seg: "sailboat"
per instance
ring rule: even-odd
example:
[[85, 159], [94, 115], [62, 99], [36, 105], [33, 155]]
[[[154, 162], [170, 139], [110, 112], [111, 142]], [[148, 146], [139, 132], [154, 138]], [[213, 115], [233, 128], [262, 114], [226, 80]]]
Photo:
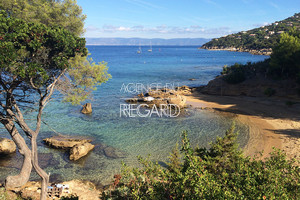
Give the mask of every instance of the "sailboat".
[[139, 43], [139, 49], [137, 51], [138, 54], [141, 54], [142, 52], [141, 45]]
[[150, 40], [150, 49], [148, 49], [148, 52], [152, 52], [152, 44]]

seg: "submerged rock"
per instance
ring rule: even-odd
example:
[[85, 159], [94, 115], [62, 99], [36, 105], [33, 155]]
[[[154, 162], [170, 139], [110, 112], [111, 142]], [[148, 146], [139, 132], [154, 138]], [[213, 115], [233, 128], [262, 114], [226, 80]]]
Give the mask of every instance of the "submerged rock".
[[81, 158], [86, 155], [92, 150], [93, 150], [95, 146], [89, 143], [85, 143], [83, 144], [78, 144], [72, 147], [70, 151], [70, 160], [74, 160], [75, 161]]
[[60, 164], [59, 160], [55, 159], [52, 153], [39, 153], [38, 156], [39, 164], [41, 168], [46, 168], [50, 166], [58, 166]]
[[84, 114], [88, 114], [92, 113], [92, 107], [91, 103], [87, 103], [82, 107], [84, 108], [80, 111]]
[[55, 148], [71, 148], [76, 145], [81, 144], [87, 143], [91, 142], [91, 140], [73, 136], [52, 136], [54, 137], [44, 139], [43, 141], [48, 145]]
[[16, 150], [16, 145], [15, 145], [14, 141], [11, 140], [6, 138], [0, 138], [0, 154], [10, 154], [15, 152]]
[[121, 158], [122, 158], [126, 157], [126, 153], [119, 150], [110, 146], [109, 146], [105, 148], [104, 147], [103, 151], [106, 157], [114, 159]]

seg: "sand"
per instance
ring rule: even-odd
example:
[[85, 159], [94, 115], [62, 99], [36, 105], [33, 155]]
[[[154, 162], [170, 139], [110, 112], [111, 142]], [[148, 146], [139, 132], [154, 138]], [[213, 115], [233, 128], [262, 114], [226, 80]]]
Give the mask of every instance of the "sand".
[[291, 106], [286, 105], [286, 101], [290, 99], [274, 98], [268, 98], [248, 97], [240, 96], [236, 97], [230, 96], [222, 96], [206, 95], [196, 92], [191, 95], [187, 96], [187, 103], [195, 107], [210, 108], [222, 112], [231, 113], [237, 116], [237, 119], [241, 122], [249, 126], [249, 133], [250, 137], [248, 142], [244, 149], [245, 155], [253, 156], [259, 152], [263, 151], [262, 159], [267, 158], [272, 151], [274, 147], [284, 150], [289, 159], [294, 158], [300, 161], [300, 101], [294, 100], [298, 103]]

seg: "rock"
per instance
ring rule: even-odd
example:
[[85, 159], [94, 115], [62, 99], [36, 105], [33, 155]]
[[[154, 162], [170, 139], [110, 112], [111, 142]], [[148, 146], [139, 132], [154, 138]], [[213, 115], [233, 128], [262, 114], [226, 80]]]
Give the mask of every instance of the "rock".
[[91, 140], [73, 136], [52, 136], [54, 137], [44, 139], [43, 141], [48, 145], [57, 148], [71, 148], [76, 145], [81, 144], [87, 143], [91, 142]]
[[169, 96], [168, 100], [168, 104], [175, 104], [181, 108], [183, 108], [187, 105], [185, 104], [186, 102], [186, 98], [180, 95], [176, 94], [177, 95], [173, 95]]
[[6, 138], [0, 138], [0, 154], [10, 154], [15, 152], [16, 150], [16, 145], [15, 145], [14, 141], [11, 140]]
[[269, 88], [276, 90], [276, 94], [274, 96], [282, 97], [295, 96], [297, 95], [298, 87], [296, 82], [292, 80], [274, 80], [266, 78], [263, 74], [257, 74], [256, 76], [248, 79], [240, 83], [236, 84], [230, 84], [225, 81], [223, 76], [219, 76], [212, 80], [205, 86], [199, 91], [202, 93], [211, 95], [238, 96], [263, 97], [266, 97], [265, 91]]
[[63, 181], [63, 177], [59, 174], [55, 173], [53, 174], [51, 174], [50, 177], [49, 182], [52, 183], [58, 183]]
[[[101, 191], [96, 189], [96, 185], [91, 182], [87, 181], [71, 180], [73, 181], [62, 182], [61, 185], [67, 186], [67, 187], [63, 189], [61, 197], [65, 197], [65, 199], [70, 198], [75, 199], [75, 197], [78, 197], [78, 199], [91, 200], [93, 200], [101, 195]], [[40, 200], [41, 186], [40, 182], [29, 182], [24, 186], [23, 186], [19, 193], [22, 198], [25, 199]]]
[[80, 111], [84, 114], [88, 114], [92, 113], [92, 107], [91, 103], [87, 103], [82, 107], [84, 108]]
[[22, 199], [27, 199], [38, 200], [40, 199], [41, 189], [41, 184], [38, 182], [27, 182], [23, 187], [22, 185], [21, 191], [20, 189], [19, 193]]
[[131, 98], [124, 100], [129, 103], [135, 103], [139, 101], [139, 99], [137, 98]]
[[136, 103], [136, 102], [148, 105], [150, 108], [154, 105], [157, 105], [155, 106], [160, 107], [161, 104], [175, 104], [181, 108], [185, 107], [186, 100], [187, 99], [180, 94], [185, 92], [183, 92], [183, 91], [191, 93], [190, 90], [191, 89], [187, 86], [182, 86], [182, 88], [180, 88], [180, 92], [166, 88], [154, 90], [150, 90], [149, 92], [145, 94], [143, 98], [132, 98], [128, 100], [127, 101], [127, 102], [132, 103]]
[[127, 157], [126, 156], [125, 152], [120, 151], [110, 146], [109, 146], [105, 148], [104, 147], [103, 151], [106, 157], [114, 159], [121, 158]]
[[78, 197], [78, 199], [87, 200], [94, 200], [101, 196], [101, 193], [103, 193], [99, 190], [97, 190], [96, 185], [89, 181], [72, 180], [72, 181], [65, 182], [61, 183], [64, 185], [68, 185], [69, 187], [69, 193], [63, 193], [63, 195], [61, 196], [68, 197]]
[[60, 164], [59, 160], [55, 159], [52, 153], [39, 153], [38, 156], [39, 163], [40, 167], [44, 169], [50, 166], [58, 166]]
[[75, 161], [81, 158], [86, 155], [92, 150], [93, 150], [95, 146], [89, 143], [85, 143], [83, 144], [78, 144], [73, 147], [70, 151], [70, 160], [74, 160]]
[[178, 93], [179, 94], [186, 95], [190, 95], [192, 91], [192, 89], [185, 85], [178, 87], [176, 87], [177, 94]]

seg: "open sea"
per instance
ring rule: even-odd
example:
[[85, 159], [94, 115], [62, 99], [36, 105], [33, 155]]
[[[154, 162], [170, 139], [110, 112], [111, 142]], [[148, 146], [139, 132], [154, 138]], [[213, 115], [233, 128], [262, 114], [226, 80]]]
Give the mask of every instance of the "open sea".
[[[142, 47], [142, 54], [137, 54], [138, 46], [87, 46], [91, 56], [95, 62], [107, 62], [112, 79], [98, 87], [94, 93], [93, 100], [87, 101], [92, 103], [93, 111], [91, 115], [80, 114], [81, 107], [63, 103], [56, 97], [47, 105], [42, 118], [47, 124], [43, 124], [39, 139], [39, 151], [41, 156], [40, 163], [47, 173], [51, 173], [51, 181], [58, 181], [76, 179], [93, 181], [99, 184], [108, 184], [112, 180], [113, 175], [120, 172], [122, 161], [132, 166], [138, 166], [137, 158], [138, 154], [145, 157], [150, 154], [150, 159], [164, 165], [168, 160], [169, 153], [178, 141], [179, 145], [182, 131], [187, 130], [192, 146], [208, 147], [209, 142], [214, 141], [217, 136], [222, 136], [236, 118], [204, 110], [185, 109], [184, 114], [174, 118], [152, 116], [147, 118], [137, 117], [132, 118], [120, 116], [120, 105], [125, 103], [124, 98], [133, 97], [133, 94], [121, 92], [122, 85], [137, 84], [149, 85], [154, 83], [162, 85], [171, 84], [178, 86], [184, 85], [193, 86], [198, 86], [206, 84], [221, 72], [224, 65], [231, 65], [235, 63], [244, 63], [264, 60], [267, 56], [252, 55], [248, 53], [223, 51], [198, 50], [197, 47], [181, 46], [152, 46], [153, 52], [147, 52], [148, 47]], [[52, 149], [43, 144], [42, 139], [56, 134], [55, 132], [67, 135], [85, 136], [91, 138], [96, 147], [89, 155], [75, 162], [69, 161], [67, 151]], [[8, 157], [0, 157], [0, 181], [4, 180], [7, 175], [18, 173], [22, 162], [22, 157], [17, 153]], [[241, 148], [248, 142], [248, 126], [235, 122], [239, 133], [239, 140]], [[34, 126], [35, 113], [27, 112], [26, 117], [30, 126]], [[1, 137], [10, 137], [4, 129], [0, 129]], [[31, 179], [38, 179], [37, 175], [33, 174]], [[188, 79], [196, 79], [192, 81]]]

